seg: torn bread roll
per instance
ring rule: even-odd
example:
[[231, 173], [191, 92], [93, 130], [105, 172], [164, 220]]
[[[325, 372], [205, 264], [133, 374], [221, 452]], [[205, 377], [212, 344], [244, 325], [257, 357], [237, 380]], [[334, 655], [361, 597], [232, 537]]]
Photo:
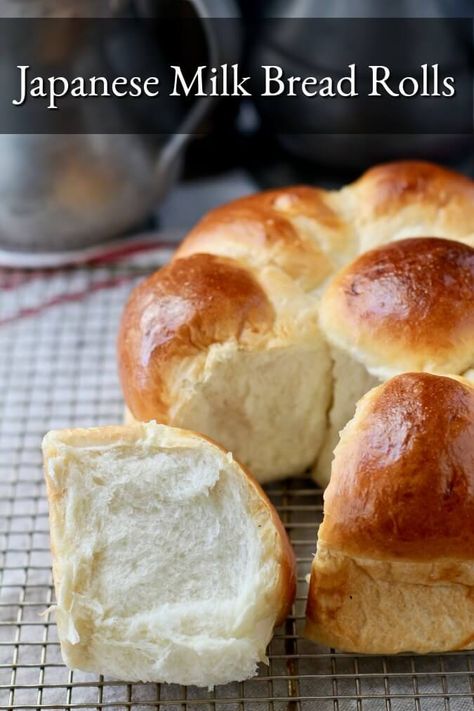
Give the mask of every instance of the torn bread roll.
[[127, 406], [134, 419], [144, 421], [155, 419], [163, 423], [195, 430], [213, 438], [235, 454], [261, 482], [301, 473], [314, 462], [323, 439], [331, 384], [329, 351], [318, 327], [317, 301], [304, 295], [285, 273], [271, 265], [263, 269], [257, 277], [233, 260], [209, 254], [196, 254], [174, 261], [144, 281], [132, 293], [123, 313], [118, 342], [120, 378]]
[[462, 243], [436, 238], [414, 238], [391, 243], [365, 253], [337, 274], [327, 287], [321, 299], [320, 324], [325, 337], [331, 345], [333, 364], [333, 397], [328, 420], [328, 432], [314, 471], [315, 480], [324, 487], [329, 480], [331, 461], [340, 431], [353, 414], [357, 400], [372, 387], [395, 374], [408, 371], [422, 371], [443, 374], [468, 375], [474, 364], [474, 249]]
[[253, 478], [223, 449], [196, 434], [151, 423], [132, 426], [105, 427], [49, 432], [42, 441], [49, 503], [58, 631], [63, 657], [69, 667], [125, 680], [161, 682], [207, 686], [242, 680], [255, 675], [258, 662], [264, 661], [274, 626], [286, 618], [295, 594], [295, 562], [288, 538], [273, 506]]
[[423, 373], [409, 373], [397, 376], [370, 391], [358, 404], [355, 416], [344, 429], [336, 449], [330, 482], [324, 496], [324, 518], [319, 530], [317, 552], [312, 567], [307, 609], [306, 636], [320, 643], [350, 652], [385, 654], [404, 652], [425, 653], [474, 648], [474, 386], [465, 380]]

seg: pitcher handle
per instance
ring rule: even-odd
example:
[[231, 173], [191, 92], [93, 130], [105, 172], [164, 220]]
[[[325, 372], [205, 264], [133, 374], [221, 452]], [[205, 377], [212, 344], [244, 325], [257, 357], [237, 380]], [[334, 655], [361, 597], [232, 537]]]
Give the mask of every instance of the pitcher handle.
[[[224, 63], [231, 64], [238, 61], [241, 44], [240, 23], [238, 22], [240, 15], [235, 0], [186, 0], [194, 7], [196, 14], [202, 23], [208, 50], [209, 64], [216, 67]], [[160, 150], [160, 157], [157, 166], [157, 177], [159, 185], [173, 164], [177, 155], [182, 151], [188, 142], [192, 133], [206, 115], [213, 100], [207, 97], [197, 99], [177, 130]], [[233, 18], [234, 22], [228, 25], [231, 32], [216, 33], [212, 22], [213, 18], [226, 20]], [[220, 28], [227, 26], [221, 24]]]

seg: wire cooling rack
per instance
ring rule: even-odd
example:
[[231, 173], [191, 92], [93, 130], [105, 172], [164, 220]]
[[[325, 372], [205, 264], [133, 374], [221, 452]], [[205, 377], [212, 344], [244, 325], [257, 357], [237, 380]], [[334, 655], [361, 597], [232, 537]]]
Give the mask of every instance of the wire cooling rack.
[[463, 711], [474, 708], [473, 654], [461, 653], [426, 656], [369, 657], [339, 653], [305, 640], [302, 636], [306, 590], [305, 578], [314, 552], [317, 527], [322, 515], [321, 493], [306, 479], [289, 480], [267, 488], [288, 530], [298, 558], [298, 595], [291, 614], [284, 626], [277, 630], [269, 649], [269, 666], [262, 665], [257, 679], [218, 687], [213, 691], [169, 685], [131, 684], [71, 671], [62, 664], [53, 614], [45, 612], [54, 599], [49, 553], [47, 507], [41, 467], [40, 440], [49, 428], [120, 422], [123, 408], [115, 369], [115, 343], [117, 323], [123, 303], [133, 283], [163, 260], [163, 253], [143, 254], [140, 260], [45, 272], [0, 272], [0, 554], [0, 709], [160, 709], [164, 711], [282, 711], [406, 711]]

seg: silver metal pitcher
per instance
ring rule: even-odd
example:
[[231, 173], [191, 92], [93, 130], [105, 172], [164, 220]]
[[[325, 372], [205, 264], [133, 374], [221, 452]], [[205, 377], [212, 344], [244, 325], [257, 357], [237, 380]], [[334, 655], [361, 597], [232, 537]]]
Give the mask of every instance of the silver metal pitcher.
[[[174, 132], [169, 135], [74, 133], [61, 132], [61, 124], [57, 134], [0, 134], [0, 250], [18, 252], [47, 252], [75, 250], [123, 235], [146, 220], [178, 175], [182, 153], [190, 135], [208, 111], [209, 99], [195, 99], [185, 115], [181, 116]], [[131, 3], [135, 13], [149, 14], [153, 12], [153, 3], [148, 0], [107, 0], [91, 2], [80, 0], [5, 0], [0, 3], [0, 17], [86, 17], [91, 22], [100, 17], [120, 17]], [[238, 37], [217, 37], [209, 18], [238, 15], [232, 0], [185, 0], [199, 19], [207, 47], [208, 62], [212, 65], [237, 59]], [[17, 71], [8, 60], [8, 47], [2, 47], [3, 57], [0, 61], [0, 76], [4, 87], [9, 78], [6, 73]], [[74, 115], [74, 122], [83, 122], [82, 130], [90, 118], [83, 104], [80, 116]], [[60, 41], [63, 53], [69, 48], [63, 37], [48, 37], [49, 47]], [[58, 112], [58, 120], [68, 121], [72, 113], [66, 111], [63, 115]], [[22, 119], [28, 121], [27, 106], [22, 108]], [[60, 72], [63, 63], [60, 58], [56, 71]], [[148, 71], [153, 75], [155, 67], [149, 66]], [[94, 126], [98, 125], [97, 116], [93, 116]], [[72, 127], [65, 125], [63, 131], [70, 131]], [[42, 58], [39, 54], [37, 63], [41, 66]], [[136, 52], [136, 45], [128, 51]], [[31, 122], [37, 118], [32, 113]]]

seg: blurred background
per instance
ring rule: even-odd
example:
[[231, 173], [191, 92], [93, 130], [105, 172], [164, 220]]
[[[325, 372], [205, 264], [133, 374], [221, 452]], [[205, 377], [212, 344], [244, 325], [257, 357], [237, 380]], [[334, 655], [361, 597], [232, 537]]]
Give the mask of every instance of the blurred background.
[[[22, 112], [18, 132], [0, 134], [0, 265], [25, 268], [46, 267], [83, 261], [138, 240], [141, 245], [158, 233], [161, 240], [172, 245], [211, 207], [256, 190], [294, 183], [320, 184], [331, 188], [350, 181], [376, 162], [407, 158], [434, 160], [474, 175], [473, 133], [434, 131], [416, 104], [400, 105], [394, 118], [392, 104], [380, 109], [378, 131], [364, 134], [365, 118], [345, 99], [311, 104], [311, 100], [266, 100], [257, 98], [183, 101], [154, 115], [138, 101], [107, 106], [107, 114], [90, 102], [77, 111], [77, 103], [41, 115], [36, 105]], [[136, 74], [155, 73], [172, 58], [183, 65], [239, 63], [244, 75], [262, 64], [279, 64], [287, 74], [336, 76], [352, 57], [367, 58], [366, 66], [381, 51], [380, 26], [371, 21], [381, 17], [393, 26], [388, 58], [398, 77], [431, 57], [471, 84], [474, 76], [473, 5], [472, 0], [401, 0], [381, 3], [374, 0], [339, 0], [329, 3], [318, 0], [178, 0], [98, 0], [2, 0], [0, 18], [63, 18], [65, 25], [30, 25], [36, 41], [3, 30], [4, 59], [0, 66], [0, 80], [8, 87], [15, 52], [35, 52], [32, 59], [47, 72]], [[97, 18], [127, 19], [107, 40], [97, 31], [98, 43], [81, 47], [81, 34], [76, 32], [78, 17], [87, 19], [89, 30]], [[435, 125], [449, 125], [451, 117], [446, 103], [433, 103]], [[423, 32], [415, 18], [437, 21], [433, 33]], [[364, 18], [363, 30], [354, 33], [350, 18]], [[338, 30], [329, 32], [323, 20], [339, 19]], [[319, 127], [318, 131], [298, 130], [306, 121]], [[114, 127], [112, 133], [95, 133], [100, 125]], [[170, 15], [176, 20], [171, 32], [164, 22]], [[50, 122], [41, 133], [42, 115]], [[139, 20], [151, 21], [145, 33]], [[295, 22], [295, 18], [311, 18], [311, 23]], [[213, 25], [211, 18], [231, 20]], [[138, 132], [125, 132], [124, 125]]]
[[[372, 133], [360, 132], [366, 117], [346, 101], [311, 102], [240, 100], [166, 102], [63, 100], [59, 111], [47, 111], [39, 99], [16, 111], [10, 105], [17, 80], [16, 64], [28, 64], [48, 76], [159, 74], [172, 56], [182, 64], [239, 62], [244, 74], [263, 63], [281, 65], [289, 75], [335, 75], [358, 48], [362, 64], [388, 49], [390, 63], [401, 76], [429, 57], [473, 86], [473, 2], [469, 0], [61, 0], [0, 0], [0, 709], [116, 709], [297, 711], [352, 710], [465, 711], [472, 707], [474, 678], [472, 655], [456, 652], [449, 655], [368, 657], [340, 654], [302, 639], [306, 598], [305, 577], [314, 552], [317, 527], [322, 515], [322, 495], [307, 478], [278, 482], [268, 490], [291, 536], [299, 564], [300, 589], [294, 609], [269, 648], [269, 664], [256, 679], [212, 691], [155, 684], [134, 685], [67, 669], [62, 663], [52, 609], [54, 598], [48, 535], [48, 515], [40, 448], [43, 433], [52, 428], [97, 426], [123, 421], [124, 407], [116, 366], [117, 327], [126, 300], [133, 286], [166, 263], [185, 232], [212, 207], [257, 190], [293, 183], [338, 187], [377, 162], [402, 158], [433, 159], [474, 176], [472, 131], [432, 131], [432, 125], [452, 125], [457, 116], [437, 101], [428, 117], [415, 102], [381, 109]], [[392, 28], [390, 44], [380, 33], [380, 16]], [[317, 122], [319, 131], [296, 130], [308, 122]]]

